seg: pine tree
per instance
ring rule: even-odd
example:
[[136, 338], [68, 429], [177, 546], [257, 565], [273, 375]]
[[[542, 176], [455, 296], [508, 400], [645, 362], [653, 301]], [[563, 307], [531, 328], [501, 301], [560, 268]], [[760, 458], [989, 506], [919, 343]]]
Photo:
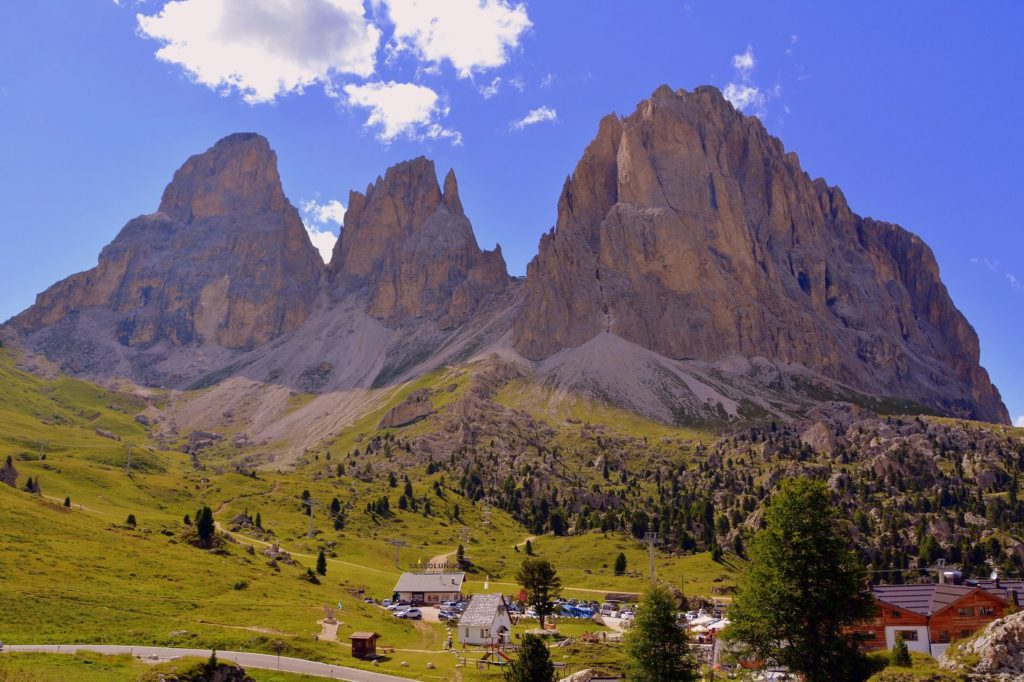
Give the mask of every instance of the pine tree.
[[209, 506], [205, 506], [196, 512], [195, 519], [195, 523], [200, 546], [205, 548], [210, 546], [214, 535], [215, 527], [215, 523], [212, 510]]
[[137, 521], [135, 515], [131, 513], [127, 515], [126, 523], [127, 525], [133, 527], [133, 528], [137, 526]]
[[509, 664], [504, 673], [504, 682], [552, 682], [554, 678], [554, 667], [548, 650], [542, 639], [534, 635], [524, 635], [518, 657]]
[[[830, 491], [824, 483], [807, 479], [795, 479], [783, 483], [767, 508], [764, 528], [753, 539], [748, 550], [750, 561], [740, 581], [739, 590], [728, 615], [732, 623], [723, 634], [741, 655], [762, 660], [772, 660], [813, 682], [861, 679], [866, 660], [846, 630], [871, 616], [874, 608], [872, 598], [862, 590], [863, 574], [854, 553], [849, 549], [846, 528], [832, 503]], [[774, 633], [786, 633], [784, 642]]]
[[890, 653], [890, 665], [898, 667], [912, 667], [912, 662], [910, 653], [901, 633], [897, 633], [894, 645]]
[[622, 575], [626, 572], [627, 566], [627, 561], [624, 553], [620, 552], [618, 556], [615, 561], [614, 567], [614, 571], [615, 575]]
[[256, 528], [263, 529], [262, 522], [262, 520], [260, 512], [257, 512], [256, 516], [255, 523]]
[[646, 591], [637, 609], [635, 618], [626, 640], [625, 648], [627, 657], [628, 678], [632, 682], [689, 682], [698, 679], [698, 669], [696, 661], [690, 656], [685, 632], [676, 623], [676, 610], [671, 594], [663, 586], [653, 586]]
[[541, 559], [528, 558], [523, 561], [519, 570], [516, 575], [516, 579], [527, 593], [527, 603], [535, 609], [538, 615], [541, 629], [544, 627], [546, 616], [553, 612], [554, 600], [560, 595], [562, 586], [554, 566], [548, 561]]
[[16, 487], [18, 475], [17, 471], [13, 464], [13, 458], [9, 455], [6, 459], [4, 466], [0, 470], [0, 482], [4, 483], [11, 487]]
[[325, 554], [323, 550], [320, 551], [317, 558], [316, 565], [316, 571], [320, 576], [326, 575], [327, 571], [327, 562]]
[[67, 496], [64, 501], [64, 507], [69, 508], [71, 507], [71, 500], [69, 496]]
[[525, 543], [525, 552], [528, 556], [532, 556], [533, 554], [533, 549], [531, 540], [527, 539]]

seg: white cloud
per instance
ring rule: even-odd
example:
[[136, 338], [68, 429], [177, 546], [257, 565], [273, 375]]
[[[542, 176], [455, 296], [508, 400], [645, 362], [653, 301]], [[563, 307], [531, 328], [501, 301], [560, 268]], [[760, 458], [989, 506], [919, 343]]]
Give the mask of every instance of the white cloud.
[[375, 54], [382, 32], [365, 17], [362, 0], [265, 0], [255, 3], [244, 0], [176, 0], [165, 3], [159, 14], [137, 16], [139, 34], [164, 43], [156, 52], [157, 59], [182, 66], [195, 81], [223, 93], [237, 90], [248, 103], [270, 102], [281, 95], [302, 90], [315, 83], [326, 83], [334, 73], [370, 77], [375, 71]]
[[973, 265], [982, 265], [991, 271], [1004, 277], [1012, 288], [1019, 291], [1024, 291], [1024, 281], [1014, 273], [1008, 270], [1000, 261], [988, 258], [971, 257], [969, 262]]
[[438, 64], [447, 59], [461, 78], [470, 77], [474, 72], [503, 66], [508, 60], [510, 51], [518, 47], [521, 36], [531, 25], [524, 3], [511, 6], [507, 0], [445, 0], [428, 2], [419, 0], [383, 0], [395, 29], [389, 48], [394, 54], [409, 50], [423, 61]]
[[753, 82], [752, 77], [757, 63], [752, 46], [748, 45], [745, 51], [732, 57], [732, 62], [735, 72], [734, 79], [726, 85], [723, 91], [723, 96], [728, 100], [740, 111], [752, 110], [756, 116], [762, 117], [766, 114], [765, 106], [769, 98], [780, 97], [782, 89], [778, 82], [771, 91], [765, 92]]
[[549, 88], [553, 83], [555, 79], [555, 75], [552, 73], [547, 73], [542, 79], [540, 85], [541, 88]]
[[745, 52], [733, 56], [732, 61], [733, 66], [741, 75], [745, 75], [752, 71], [756, 64], [752, 46], [748, 45]]
[[1022, 415], [1017, 417], [1014, 423], [1015, 426], [1024, 428], [1024, 415]]
[[324, 203], [319, 203], [315, 200], [309, 200], [301, 203], [302, 212], [307, 215], [308, 219], [320, 224], [335, 223], [339, 225], [343, 223], [346, 207], [339, 201], [334, 198]]
[[553, 122], [557, 121], [557, 111], [544, 105], [528, 112], [524, 117], [511, 123], [510, 128], [516, 130], [520, 130], [528, 126], [543, 122]]
[[504, 80], [500, 76], [496, 76], [489, 84], [480, 87], [478, 90], [485, 100], [493, 97], [498, 94], [504, 85], [506, 85], [522, 93], [525, 88], [525, 81], [519, 76]]
[[489, 99], [497, 94], [500, 90], [502, 81], [501, 77], [495, 77], [489, 85], [482, 86], [479, 90], [484, 99]]
[[340, 201], [333, 199], [321, 204], [315, 200], [304, 201], [300, 205], [303, 216], [303, 222], [310, 240], [313, 245], [319, 252], [324, 263], [330, 263], [333, 249], [339, 237], [331, 229], [326, 227], [330, 223], [342, 224], [346, 208]]
[[306, 224], [307, 233], [312, 244], [316, 248], [325, 264], [330, 263], [334, 247], [339, 237], [328, 230], [322, 230], [316, 227]]
[[388, 82], [369, 82], [363, 85], [347, 85], [343, 87], [349, 104], [371, 110], [365, 127], [378, 129], [377, 138], [386, 143], [400, 137], [407, 137], [411, 139], [449, 139], [453, 145], [461, 145], [461, 133], [444, 127], [438, 120], [448, 115], [448, 106], [443, 106], [437, 93], [425, 86], [409, 83]]
[[723, 94], [736, 108], [742, 111], [747, 109], [753, 107], [759, 110], [763, 109], [766, 99], [764, 94], [755, 86], [737, 83], [728, 83], [724, 89]]

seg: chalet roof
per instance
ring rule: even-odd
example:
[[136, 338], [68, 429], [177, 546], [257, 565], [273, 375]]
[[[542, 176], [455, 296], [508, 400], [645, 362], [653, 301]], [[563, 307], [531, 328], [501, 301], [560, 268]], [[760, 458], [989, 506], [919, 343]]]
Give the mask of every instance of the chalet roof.
[[1005, 601], [1009, 601], [1009, 590], [1015, 591], [1020, 599], [1024, 598], [1024, 581], [1018, 580], [1005, 580], [1001, 579], [997, 581], [993, 580], [984, 580], [972, 581], [972, 583], [984, 591]]
[[350, 639], [355, 640], [372, 640], [381, 637], [381, 635], [377, 633], [373, 632], [353, 632], [349, 637]]
[[975, 591], [976, 587], [964, 585], [940, 584], [887, 585], [872, 586], [872, 592], [876, 598], [889, 604], [922, 615], [929, 616], [951, 605]]
[[503, 595], [499, 593], [491, 594], [478, 594], [472, 597], [471, 601], [459, 620], [459, 626], [490, 626], [494, 621], [500, 607], [506, 606]]
[[411, 573], [405, 572], [400, 578], [394, 589], [395, 592], [429, 592], [456, 593], [460, 592], [465, 577], [465, 573]]

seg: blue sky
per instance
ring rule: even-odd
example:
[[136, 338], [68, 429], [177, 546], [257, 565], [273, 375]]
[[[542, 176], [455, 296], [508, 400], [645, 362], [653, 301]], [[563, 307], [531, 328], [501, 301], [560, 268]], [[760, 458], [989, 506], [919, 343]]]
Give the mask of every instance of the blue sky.
[[689, 89], [704, 83], [719, 86], [799, 155], [806, 171], [841, 187], [856, 212], [904, 225], [931, 244], [954, 300], [980, 334], [983, 359], [1014, 418], [1024, 418], [1024, 236], [1020, 199], [1024, 173], [1023, 4], [1016, 2], [658, 2], [454, 0], [420, 3], [404, 0], [263, 0], [257, 13], [245, 0], [50, 0], [9, 0], [0, 4], [0, 200], [4, 208], [0, 277], [0, 320], [22, 310], [50, 283], [95, 264], [97, 254], [129, 218], [155, 210], [164, 187], [183, 160], [234, 131], [257, 131], [268, 137], [278, 154], [285, 190], [315, 231], [334, 232], [349, 189], [362, 189], [391, 164], [420, 154], [432, 157], [441, 173], [454, 166], [465, 207], [483, 247], [500, 242], [512, 273], [521, 274], [554, 217], [560, 187], [606, 112], [628, 113], [661, 83]]

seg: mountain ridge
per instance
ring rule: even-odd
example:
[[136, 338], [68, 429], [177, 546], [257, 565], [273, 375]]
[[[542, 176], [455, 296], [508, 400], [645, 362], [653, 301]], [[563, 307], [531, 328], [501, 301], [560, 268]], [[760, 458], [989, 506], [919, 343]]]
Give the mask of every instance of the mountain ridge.
[[[977, 335], [949, 299], [928, 246], [907, 230], [853, 214], [840, 190], [804, 174], [797, 159], [755, 119], [737, 113], [715, 88], [704, 86], [691, 93], [662, 86], [629, 116], [608, 115], [562, 190], [556, 227], [544, 235], [524, 280], [509, 277], [500, 248], [480, 250], [462, 204], [453, 170], [439, 183], [433, 162], [421, 157], [394, 165], [361, 192], [351, 192], [344, 227], [329, 265], [320, 262], [282, 189], [270, 143], [255, 133], [234, 134], [186, 162], [168, 186], [157, 213], [132, 220], [101, 255], [98, 267], [57, 283], [11, 321], [29, 349], [55, 360], [69, 373], [112, 376], [179, 388], [216, 385], [230, 378], [318, 393], [360, 391], [404, 381], [433, 368], [493, 353], [510, 360], [543, 383], [607, 400], [667, 422], [683, 415], [740, 419], [794, 414], [824, 399], [855, 394], [909, 398], [950, 414], [1008, 423], [1009, 415], [979, 362]], [[251, 238], [215, 243], [214, 254], [225, 259], [218, 278], [180, 268], [209, 237], [203, 227], [259, 234], [256, 244], [277, 244], [277, 254], [254, 252]], [[165, 273], [178, 287], [160, 285], [162, 270], [132, 256], [143, 250], [161, 267], [152, 244], [136, 244], [128, 256], [114, 258], [124, 244], [173, 233], [188, 236], [190, 243], [154, 240], [175, 262]]]

